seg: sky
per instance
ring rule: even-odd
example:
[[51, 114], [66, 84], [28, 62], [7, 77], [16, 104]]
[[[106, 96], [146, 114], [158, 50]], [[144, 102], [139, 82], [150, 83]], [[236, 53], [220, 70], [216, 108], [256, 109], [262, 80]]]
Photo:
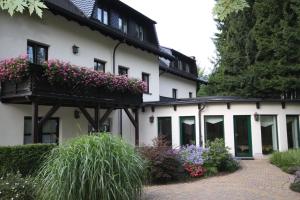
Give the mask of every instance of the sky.
[[205, 74], [208, 74], [213, 68], [211, 61], [215, 56], [215, 48], [212, 39], [217, 31], [216, 25], [213, 19], [212, 11], [215, 1], [216, 0], [184, 0], [186, 1], [178, 0], [120, 0], [157, 22], [156, 27], [160, 45], [172, 48], [181, 52], [189, 56], [195, 56], [198, 64], [201, 68], [205, 68]]

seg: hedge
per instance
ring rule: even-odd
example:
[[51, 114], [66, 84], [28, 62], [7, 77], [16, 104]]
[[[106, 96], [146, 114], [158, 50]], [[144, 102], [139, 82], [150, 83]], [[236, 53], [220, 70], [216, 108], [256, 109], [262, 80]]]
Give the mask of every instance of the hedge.
[[41, 163], [43, 162], [45, 158], [51, 151], [57, 145], [47, 144], [33, 144], [29, 145], [10, 146], [6, 147], [0, 147], [0, 174], [3, 174], [11, 172], [11, 173], [15, 173], [19, 171], [23, 176], [31, 175], [32, 174], [39, 168]]

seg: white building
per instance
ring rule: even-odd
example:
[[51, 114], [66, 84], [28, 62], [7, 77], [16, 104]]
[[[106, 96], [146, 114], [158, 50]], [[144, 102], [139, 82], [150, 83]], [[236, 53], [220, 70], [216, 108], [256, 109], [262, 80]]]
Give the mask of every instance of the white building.
[[300, 106], [300, 100], [281, 100], [245, 99], [234, 97], [215, 97], [195, 98], [199, 83], [204, 82], [197, 78], [197, 70], [194, 58], [186, 56], [175, 50], [159, 46], [155, 28], [155, 22], [123, 3], [117, 0], [82, 1], [78, 0], [46, 0], [49, 9], [44, 12], [43, 19], [21, 15], [10, 17], [6, 12], [0, 12], [0, 40], [1, 44], [0, 53], [0, 60], [21, 55], [27, 53], [32, 62], [37, 64], [48, 59], [58, 59], [70, 62], [75, 65], [91, 67], [96, 70], [108, 72], [115, 74], [126, 74], [130, 77], [144, 80], [148, 85], [148, 90], [143, 95], [143, 105], [138, 96], [135, 102], [129, 94], [116, 94], [111, 101], [82, 96], [67, 96], [61, 93], [56, 97], [51, 94], [32, 93], [33, 89], [26, 94], [17, 87], [13, 92], [7, 90], [7, 85], [2, 84], [0, 111], [0, 145], [15, 145], [35, 142], [54, 143], [60, 143], [68, 139], [82, 134], [86, 134], [93, 129], [106, 130], [120, 136], [133, 145], [151, 145], [153, 139], [160, 135], [165, 135], [172, 143], [173, 147], [192, 143], [204, 145], [207, 140], [212, 140], [217, 137], [224, 137], [226, 145], [230, 147], [233, 154], [239, 157], [259, 157], [274, 150], [284, 151], [290, 148], [299, 148], [300, 140], [299, 126]]

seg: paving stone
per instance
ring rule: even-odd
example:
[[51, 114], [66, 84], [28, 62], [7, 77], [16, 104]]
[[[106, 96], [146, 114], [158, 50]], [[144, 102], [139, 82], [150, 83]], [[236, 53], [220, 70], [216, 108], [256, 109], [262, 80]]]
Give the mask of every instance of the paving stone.
[[289, 188], [289, 184], [293, 182], [294, 178], [293, 176], [283, 172], [278, 168], [272, 165], [266, 160], [256, 160], [246, 161], [241, 161], [242, 169], [241, 169], [234, 173], [222, 176], [213, 177], [188, 183], [172, 184], [146, 187], [143, 196], [143, 200], [219, 200], [300, 200], [300, 194], [292, 191]]

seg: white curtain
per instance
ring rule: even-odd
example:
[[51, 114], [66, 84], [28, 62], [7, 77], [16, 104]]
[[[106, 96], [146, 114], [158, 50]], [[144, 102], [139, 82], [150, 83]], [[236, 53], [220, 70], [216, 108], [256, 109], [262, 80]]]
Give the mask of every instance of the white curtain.
[[221, 117], [206, 117], [205, 120], [205, 122], [212, 124], [215, 124], [223, 121], [223, 118]]
[[298, 127], [298, 122], [297, 117], [294, 117], [290, 116], [292, 117], [287, 117], [287, 123], [292, 123], [292, 131], [293, 147], [295, 148], [299, 148], [299, 140], [298, 136], [299, 138]]
[[184, 118], [183, 123], [189, 125], [194, 125], [195, 123], [195, 121], [190, 119], [185, 119]]
[[265, 128], [271, 126], [272, 126], [272, 142], [273, 150], [278, 150], [277, 135], [277, 131], [276, 116], [261, 116], [260, 120], [261, 122], [261, 126]]

